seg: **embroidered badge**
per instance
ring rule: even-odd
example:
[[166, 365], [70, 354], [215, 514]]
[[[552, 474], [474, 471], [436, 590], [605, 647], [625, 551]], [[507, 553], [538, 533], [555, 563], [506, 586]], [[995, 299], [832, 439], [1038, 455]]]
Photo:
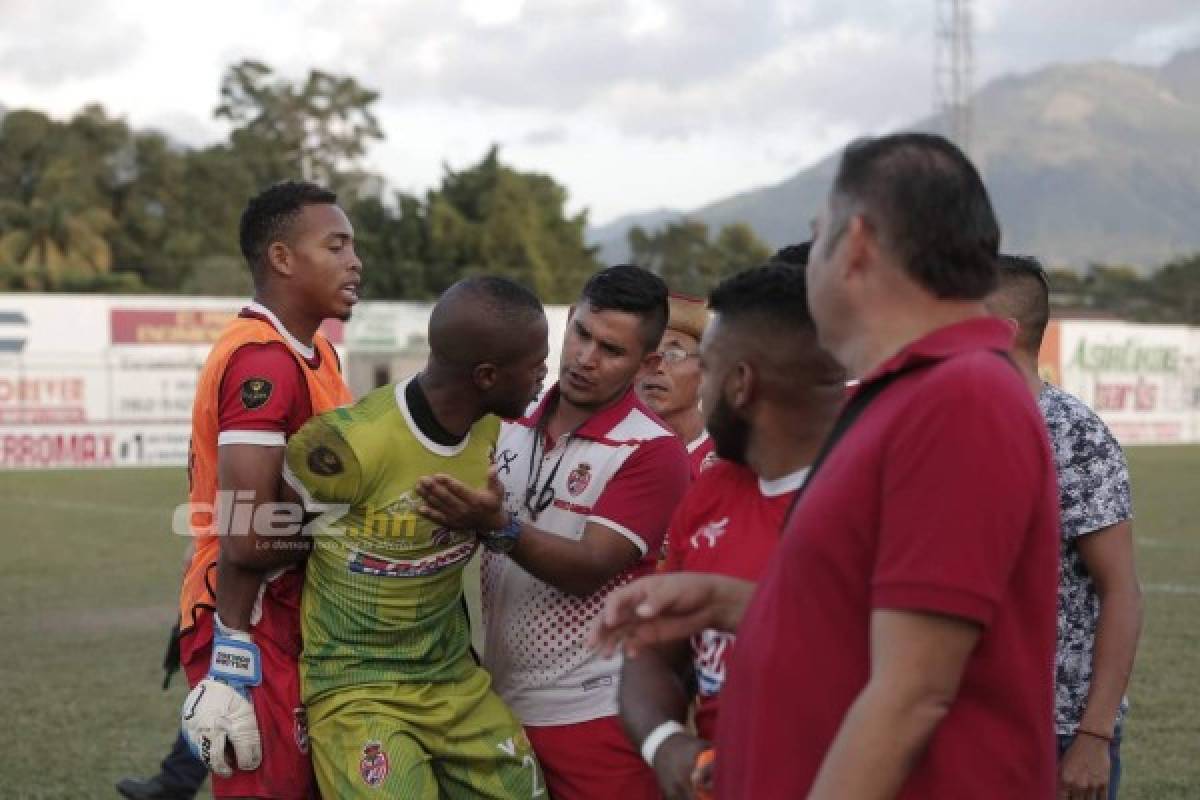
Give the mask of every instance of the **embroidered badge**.
[[388, 776], [390, 768], [387, 754], [383, 750], [380, 741], [369, 741], [363, 747], [359, 767], [360, 775], [364, 783], [371, 788], [378, 788]]
[[273, 389], [271, 382], [263, 378], [248, 378], [241, 385], [241, 401], [245, 409], [250, 410], [262, 407], [270, 399]]
[[344, 471], [344, 466], [339, 456], [331, 449], [324, 445], [319, 445], [309, 452], [307, 460], [308, 467], [314, 474], [327, 477], [339, 474]]
[[573, 496], [577, 496], [587, 489], [591, 479], [591, 466], [587, 463], [581, 463], [567, 476], [567, 486], [569, 493]]

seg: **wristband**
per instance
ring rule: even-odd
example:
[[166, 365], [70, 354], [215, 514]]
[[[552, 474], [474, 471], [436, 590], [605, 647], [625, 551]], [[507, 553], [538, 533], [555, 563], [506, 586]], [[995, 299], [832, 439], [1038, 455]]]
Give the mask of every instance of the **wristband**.
[[652, 768], [655, 755], [665, 740], [678, 733], [686, 733], [684, 726], [675, 720], [668, 720], [655, 727], [643, 741], [641, 748], [641, 754], [646, 763]]
[[258, 686], [261, 682], [261, 659], [260, 652], [249, 633], [228, 628], [222, 623], [218, 615], [214, 614], [214, 632], [209, 677], [227, 684], [245, 696], [247, 687]]
[[1076, 734], [1086, 735], [1094, 738], [1102, 740], [1110, 744], [1114, 741], [1114, 737], [1079, 727], [1076, 730]]

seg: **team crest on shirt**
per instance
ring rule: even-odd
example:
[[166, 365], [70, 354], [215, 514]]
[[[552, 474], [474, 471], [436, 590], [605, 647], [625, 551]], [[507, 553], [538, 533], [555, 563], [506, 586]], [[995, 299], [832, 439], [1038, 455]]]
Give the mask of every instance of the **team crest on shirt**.
[[690, 544], [693, 549], [701, 549], [702, 545], [706, 545], [710, 548], [716, 547], [718, 539], [726, 533], [729, 520], [728, 516], [719, 520], [702, 525], [690, 538]]
[[717, 463], [719, 458], [714, 450], [706, 454], [701, 463], [699, 471], [702, 472]]
[[591, 481], [591, 465], [585, 462], [578, 465], [567, 477], [567, 486], [569, 493], [573, 496], [577, 496], [586, 490]]
[[243, 381], [241, 388], [241, 401], [245, 409], [250, 410], [261, 408], [270, 398], [274, 387], [270, 381], [263, 378], [252, 377]]
[[327, 477], [339, 474], [345, 469], [339, 456], [331, 449], [324, 445], [318, 445], [309, 452], [307, 459], [307, 465], [314, 474]]
[[301, 753], [307, 755], [309, 751], [309, 743], [306, 708], [302, 707], [298, 707], [293, 710], [294, 728], [294, 734], [296, 745]]
[[369, 741], [364, 744], [359, 765], [360, 776], [365, 784], [370, 788], [378, 788], [386, 779], [390, 770], [388, 755], [383, 751], [381, 741]]

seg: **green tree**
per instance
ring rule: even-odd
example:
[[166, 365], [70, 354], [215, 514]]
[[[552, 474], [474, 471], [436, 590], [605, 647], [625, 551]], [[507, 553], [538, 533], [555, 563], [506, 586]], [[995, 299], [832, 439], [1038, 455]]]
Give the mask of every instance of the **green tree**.
[[1150, 293], [1155, 311], [1156, 321], [1194, 325], [1200, 325], [1200, 253], [1184, 258], [1178, 259], [1163, 266], [1150, 277]]
[[686, 219], [665, 226], [654, 232], [647, 232], [638, 225], [631, 229], [628, 238], [633, 261], [659, 274], [673, 291], [700, 296], [704, 296], [723, 278], [766, 261], [773, 251], [757, 237], [750, 225], [739, 223], [724, 226], [718, 233], [715, 241], [710, 241], [708, 225], [698, 220]]
[[422, 254], [427, 240], [424, 225], [420, 200], [412, 195], [398, 193], [395, 198], [396, 210], [391, 209], [378, 197], [367, 196], [355, 200], [348, 210], [355, 232], [355, 248], [364, 265], [363, 297], [369, 299], [418, 301], [435, 297], [428, 284], [428, 277]]
[[460, 172], [446, 169], [441, 187], [427, 194], [423, 216], [423, 247], [427, 268], [426, 289], [437, 294], [465, 275], [483, 273], [505, 275], [528, 286], [547, 302], [568, 302], [574, 299], [588, 276], [598, 268], [594, 249], [585, 245], [586, 211], [570, 216], [566, 214], [567, 191], [545, 174], [518, 171], [500, 162], [498, 150], [494, 145], [479, 163]]
[[121, 138], [123, 124], [108, 119], [99, 108], [91, 105], [64, 126], [37, 112], [19, 111], [6, 115], [0, 125], [0, 266], [5, 285], [25, 289], [88, 288], [91, 283], [102, 281], [112, 267], [112, 250], [106, 236], [115, 224], [104, 202], [104, 189], [116, 175], [115, 160], [109, 157]]
[[280, 78], [265, 63], [245, 59], [229, 68], [221, 82], [220, 101], [214, 112], [214, 117], [229, 120], [234, 126], [230, 141], [253, 172], [260, 186], [285, 179], [301, 177], [340, 189], [339, 175], [353, 176], [358, 160], [363, 156], [370, 141], [383, 139], [383, 133], [371, 108], [379, 96], [377, 92], [360, 86], [354, 78], [312, 69], [302, 85]]
[[3, 220], [3, 231], [0, 235], [0, 263], [4, 268], [8, 282], [18, 288], [41, 290], [64, 288], [64, 283], [80, 284], [82, 278], [105, 275], [111, 268], [111, 250], [104, 235], [113, 223], [105, 209], [94, 208], [77, 210], [64, 200], [34, 198], [29, 204], [21, 204], [5, 201], [0, 206], [0, 216]]

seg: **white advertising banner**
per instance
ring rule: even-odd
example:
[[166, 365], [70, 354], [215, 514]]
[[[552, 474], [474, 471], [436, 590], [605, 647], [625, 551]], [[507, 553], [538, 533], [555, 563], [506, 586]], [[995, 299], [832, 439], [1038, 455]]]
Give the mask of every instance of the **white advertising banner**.
[[[195, 382], [213, 341], [247, 301], [236, 298], [21, 294], [0, 294], [0, 468], [30, 468], [186, 465]], [[432, 304], [362, 303], [348, 324], [328, 320], [323, 330], [337, 348], [349, 375], [353, 374], [352, 358], [391, 357], [402, 367], [389, 377], [395, 381], [420, 368], [428, 354], [426, 331]], [[548, 306], [551, 375], [556, 373], [568, 309]], [[372, 388], [368, 375], [357, 388], [360, 392]]]
[[1065, 320], [1059, 324], [1058, 358], [1060, 381], [1063, 388], [1081, 398], [1102, 418], [1122, 444], [1170, 444], [1200, 441], [1200, 330], [1184, 326], [1139, 324], [1105, 321]]
[[[0, 294], [0, 468], [27, 468], [186, 465], [195, 382], [209, 350], [224, 326], [245, 306], [245, 299], [200, 297]], [[344, 325], [335, 322], [322, 329], [340, 351]]]

